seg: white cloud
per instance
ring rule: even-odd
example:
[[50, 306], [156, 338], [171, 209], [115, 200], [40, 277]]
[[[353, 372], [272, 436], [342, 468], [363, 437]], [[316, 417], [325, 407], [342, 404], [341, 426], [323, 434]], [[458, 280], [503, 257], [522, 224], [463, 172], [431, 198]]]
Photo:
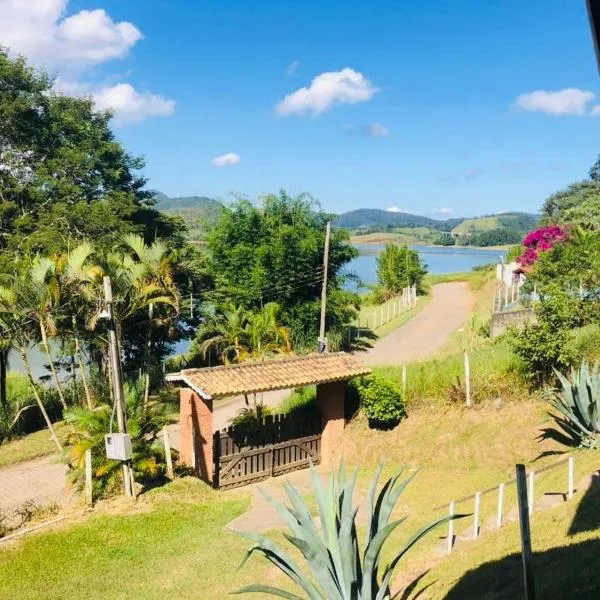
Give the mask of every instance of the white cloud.
[[596, 105], [591, 109], [590, 114], [592, 116], [600, 116], [600, 105]]
[[315, 116], [323, 113], [338, 104], [352, 104], [364, 102], [371, 100], [378, 90], [363, 74], [350, 68], [345, 68], [339, 71], [323, 73], [314, 78], [309, 87], [303, 87], [288, 95], [276, 106], [276, 113], [281, 116], [311, 114]]
[[376, 138], [379, 137], [385, 137], [389, 135], [389, 130], [384, 126], [378, 123], [373, 123], [365, 127], [365, 133], [370, 137]]
[[103, 9], [81, 10], [72, 14], [67, 14], [69, 0], [0, 0], [0, 38], [2, 45], [9, 47], [11, 54], [22, 54], [34, 64], [44, 64], [57, 71], [60, 77], [55, 85], [56, 92], [65, 94], [92, 97], [98, 109], [111, 109], [114, 113], [116, 124], [138, 122], [149, 116], [170, 116], [174, 110], [176, 102], [152, 93], [136, 91], [130, 83], [102, 84], [91, 84], [81, 80], [82, 75], [88, 70], [106, 61], [124, 58], [130, 50], [144, 36], [136, 26], [127, 21], [115, 22]]
[[450, 214], [454, 212], [453, 208], [443, 207], [442, 208], [438, 208], [434, 209], [433, 213], [438, 214]]
[[300, 65], [300, 61], [296, 60], [294, 60], [287, 66], [285, 70], [285, 74], [289, 76], [295, 74]]
[[240, 156], [235, 153], [230, 152], [216, 157], [211, 160], [211, 165], [215, 167], [222, 167], [231, 166], [236, 164], [240, 162]]
[[[566, 115], [577, 116], [583, 116], [587, 113], [588, 105], [596, 97], [593, 92], [576, 88], [568, 88], [558, 91], [553, 91], [539, 90], [520, 95], [515, 102], [513, 106], [520, 110], [532, 112], [542, 112], [549, 115], [556, 116], [562, 116]], [[595, 115], [595, 107], [591, 112]]]
[[62, 66], [86, 67], [96, 65], [111, 59], [122, 58], [127, 55], [132, 46], [143, 37], [139, 29], [129, 22], [114, 22], [103, 9], [82, 10], [72, 15], [66, 15], [69, 0], [0, 0], [0, 37], [3, 45], [9, 47], [11, 52], [22, 54], [34, 62]]
[[386, 207], [386, 211], [392, 213], [406, 213], [407, 211], [398, 207], [399, 206], [391, 206], [387, 208]]

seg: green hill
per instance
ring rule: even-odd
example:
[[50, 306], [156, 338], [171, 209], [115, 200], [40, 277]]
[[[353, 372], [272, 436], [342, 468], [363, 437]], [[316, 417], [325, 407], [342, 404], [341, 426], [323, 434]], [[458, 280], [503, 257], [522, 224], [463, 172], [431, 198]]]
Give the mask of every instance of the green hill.
[[161, 192], [152, 190], [156, 203], [155, 207], [162, 212], [170, 215], [182, 217], [185, 222], [188, 229], [187, 238], [194, 241], [201, 241], [205, 240], [208, 233], [218, 220], [223, 210], [222, 203], [212, 198], [202, 196], [170, 197]]
[[508, 212], [495, 215], [490, 215], [474, 218], [464, 220], [453, 228], [452, 233], [466, 235], [476, 233], [482, 233], [488, 231], [502, 229], [510, 229], [522, 233], [528, 232], [536, 227], [539, 220], [538, 216], [533, 214], [517, 212]]
[[440, 222], [427, 217], [400, 212], [392, 212], [379, 209], [357, 209], [342, 214], [336, 217], [333, 223], [334, 226], [351, 230], [396, 227], [401, 227], [434, 226]]

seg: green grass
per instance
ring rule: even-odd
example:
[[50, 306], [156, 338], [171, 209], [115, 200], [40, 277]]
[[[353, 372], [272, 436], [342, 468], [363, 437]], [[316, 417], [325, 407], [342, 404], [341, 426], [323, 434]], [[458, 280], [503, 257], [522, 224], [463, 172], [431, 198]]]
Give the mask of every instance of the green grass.
[[[424, 308], [431, 299], [429, 295], [425, 296], [419, 296], [415, 305], [405, 312], [392, 319], [386, 323], [373, 329], [370, 326], [368, 330], [375, 334], [378, 338], [382, 338], [404, 324]], [[387, 316], [386, 308], [387, 304], [382, 305], [372, 305], [362, 306], [359, 315], [359, 322], [363, 325], [373, 322], [373, 313], [377, 311], [377, 321], [379, 321], [381, 308], [383, 305], [385, 315]]]
[[493, 267], [488, 268], [474, 270], [467, 272], [462, 272], [447, 274], [427, 274], [424, 281], [425, 289], [430, 289], [433, 285], [445, 283], [460, 282], [467, 282], [470, 289], [474, 292], [480, 291], [488, 282], [494, 278], [495, 270]]
[[268, 577], [265, 563], [254, 561], [246, 569], [236, 570], [250, 542], [240, 536], [224, 530], [224, 525], [247, 509], [249, 502], [248, 494], [215, 492], [197, 480], [185, 479], [171, 484], [118, 515], [105, 514], [90, 517], [77, 524], [52, 532], [33, 535], [0, 553], [0, 598], [61, 600], [68, 598], [84, 598], [88, 600], [138, 598], [162, 600], [166, 598], [185, 598], [190, 599], [224, 598], [243, 585]]
[[[463, 403], [465, 398], [464, 357], [462, 353], [456, 353], [407, 364], [407, 378], [406, 401], [409, 406], [433, 402], [440, 404]], [[505, 399], [519, 397], [527, 394], [526, 383], [519, 374], [514, 356], [506, 343], [501, 342], [480, 347], [470, 353], [471, 387], [471, 395], [474, 403], [501, 398]], [[398, 366], [382, 366], [375, 369], [378, 374], [400, 385], [402, 380], [402, 368]]]
[[500, 220], [497, 216], [492, 217], [482, 217], [465, 220], [453, 229], [453, 233], [460, 234], [475, 232], [479, 233], [485, 231], [502, 228], [502, 224]]
[[[18, 439], [0, 445], [0, 467], [8, 466], [36, 458], [50, 455], [58, 452], [55, 444], [50, 438], [50, 434], [46, 428]], [[53, 425], [59, 438], [63, 441], [68, 433], [68, 429], [64, 423], [60, 422]]]

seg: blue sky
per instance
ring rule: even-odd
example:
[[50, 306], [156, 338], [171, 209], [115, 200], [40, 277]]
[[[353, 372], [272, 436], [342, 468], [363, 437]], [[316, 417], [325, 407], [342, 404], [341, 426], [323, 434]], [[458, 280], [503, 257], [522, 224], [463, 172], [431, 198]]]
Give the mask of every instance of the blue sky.
[[398, 209], [435, 216], [464, 216], [509, 210], [537, 211], [547, 195], [585, 176], [600, 147], [597, 143], [600, 128], [598, 76], [584, 0], [500, 0], [485, 2], [421, 2], [332, 0], [274, 1], [128, 0], [0, 0], [4, 24], [0, 24], [0, 41], [59, 74], [58, 87], [68, 93], [93, 94], [99, 106], [116, 109], [115, 133], [133, 153], [145, 155], [150, 185], [170, 195], [200, 194], [226, 198], [231, 191], [253, 196], [282, 187], [293, 193], [311, 191], [328, 211], [340, 212], [361, 207]]

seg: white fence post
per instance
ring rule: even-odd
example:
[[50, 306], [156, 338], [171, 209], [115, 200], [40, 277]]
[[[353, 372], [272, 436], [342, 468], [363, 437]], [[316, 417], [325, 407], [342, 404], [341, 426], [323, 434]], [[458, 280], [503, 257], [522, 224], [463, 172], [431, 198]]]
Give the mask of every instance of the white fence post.
[[528, 501], [529, 507], [529, 516], [531, 516], [533, 512], [534, 504], [534, 481], [535, 473], [536, 472], [532, 471], [529, 474], [529, 503]]
[[[447, 549], [447, 553], [450, 554], [452, 550], [454, 537], [454, 520], [450, 519], [448, 523], [448, 528]], [[449, 505], [449, 516], [454, 516], [455, 512], [455, 502], [451, 501]]]
[[501, 483], [498, 488], [497, 516], [496, 523], [497, 528], [501, 528], [503, 521], [503, 508], [504, 494], [505, 484]]
[[387, 320], [389, 323], [390, 319], [390, 312], [391, 304], [389, 301], [387, 304]]
[[165, 425], [162, 432], [163, 434], [163, 440], [165, 453], [167, 477], [172, 480], [174, 479], [173, 467], [172, 460], [170, 442], [168, 430]]
[[380, 325], [383, 325], [384, 323], [384, 309], [383, 304], [380, 309]]
[[570, 501], [573, 497], [574, 491], [574, 458], [572, 455], [568, 460], [568, 498]]
[[481, 497], [481, 492], [476, 492], [475, 497], [474, 517], [473, 526], [473, 539], [477, 538], [479, 534], [480, 509]]
[[467, 350], [465, 350], [464, 355], [464, 361], [465, 381], [466, 403], [466, 407], [471, 407], [472, 403], [471, 402], [471, 387], [470, 368], [470, 364], [469, 355]]
[[93, 504], [92, 472], [92, 456], [91, 449], [87, 449], [85, 452], [85, 490], [86, 502], [89, 507]]

